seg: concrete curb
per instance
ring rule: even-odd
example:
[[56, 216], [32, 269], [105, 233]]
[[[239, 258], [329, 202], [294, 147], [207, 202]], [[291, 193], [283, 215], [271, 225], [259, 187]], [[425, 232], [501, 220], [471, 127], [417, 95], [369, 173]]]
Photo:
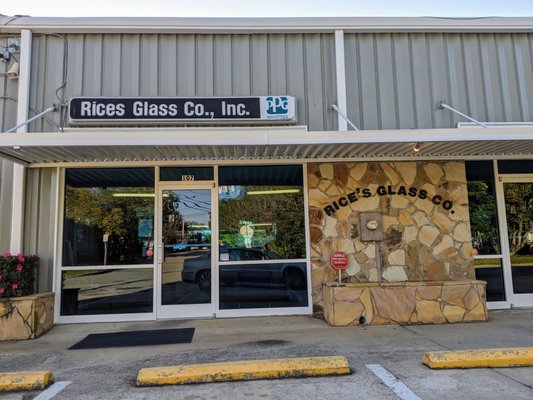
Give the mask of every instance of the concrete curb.
[[505, 348], [485, 349], [454, 351], [442, 351], [430, 352], [423, 354], [422, 363], [433, 369], [464, 368], [480, 368], [487, 367], [492, 368], [515, 367], [522, 367], [533, 366], [533, 348], [529, 347], [525, 348]]
[[173, 366], [141, 369], [138, 374], [136, 382], [137, 386], [178, 385], [182, 384], [216, 382], [299, 377], [337, 375], [351, 374], [347, 359], [341, 356], [331, 356], [329, 357], [317, 357], [243, 361]]
[[54, 377], [51, 371], [35, 371], [31, 372], [22, 372], [0, 373], [0, 392], [10, 391], [33, 390], [40, 390], [44, 389], [52, 383], [54, 382]]

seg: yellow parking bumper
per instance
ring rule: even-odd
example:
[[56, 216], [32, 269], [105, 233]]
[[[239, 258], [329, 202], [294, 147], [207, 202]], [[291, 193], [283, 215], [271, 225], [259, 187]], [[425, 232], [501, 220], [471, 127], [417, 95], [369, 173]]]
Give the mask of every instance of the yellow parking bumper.
[[34, 372], [22, 372], [0, 373], [0, 391], [40, 390], [44, 389], [55, 381], [52, 372], [48, 371], [36, 371]]
[[522, 367], [533, 366], [533, 348], [497, 348], [493, 349], [483, 349], [455, 351], [439, 351], [424, 353], [422, 363], [433, 369], [460, 368], [478, 368], [489, 367], [493, 368], [512, 367]]
[[137, 386], [176, 385], [182, 384], [263, 379], [275, 379], [279, 378], [340, 375], [351, 374], [346, 357], [336, 356], [330, 357], [317, 357], [243, 361], [174, 366], [151, 368], [146, 368], [139, 371], [137, 379]]

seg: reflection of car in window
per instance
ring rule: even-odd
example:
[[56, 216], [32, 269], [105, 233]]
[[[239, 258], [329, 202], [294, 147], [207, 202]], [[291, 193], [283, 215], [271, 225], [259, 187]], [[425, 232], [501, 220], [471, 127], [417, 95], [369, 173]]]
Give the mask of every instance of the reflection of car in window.
[[[280, 260], [280, 256], [267, 250], [243, 248], [232, 248], [224, 252], [230, 256], [228, 257], [221, 253], [221, 260], [227, 260], [227, 262], [221, 262], [219, 271], [221, 283], [226, 285], [245, 284], [283, 284], [292, 289], [307, 289], [306, 262], [287, 262], [281, 261], [277, 263], [259, 263], [231, 264], [231, 262], [248, 261]], [[207, 252], [198, 257], [186, 259], [183, 264], [182, 279], [185, 282], [197, 283], [202, 291], [208, 291], [211, 287], [211, 252]]]

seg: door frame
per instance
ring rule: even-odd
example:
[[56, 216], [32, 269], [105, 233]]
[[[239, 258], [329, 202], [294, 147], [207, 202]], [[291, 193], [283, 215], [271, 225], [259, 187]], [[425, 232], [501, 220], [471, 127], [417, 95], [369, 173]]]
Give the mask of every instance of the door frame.
[[[156, 189], [155, 232], [154, 240], [157, 245], [155, 247], [154, 290], [155, 296], [154, 303], [154, 307], [157, 319], [172, 319], [191, 318], [214, 317], [218, 308], [218, 269], [216, 260], [218, 260], [218, 246], [216, 245], [218, 238], [218, 210], [217, 203], [218, 199], [215, 182], [209, 181], [166, 181], [157, 183]], [[211, 190], [211, 303], [202, 304], [180, 305], [162, 305], [162, 293], [161, 280], [164, 252], [162, 236], [162, 219], [163, 191], [169, 190]]]
[[515, 294], [513, 288], [512, 271], [507, 224], [507, 217], [504, 192], [504, 183], [533, 183], [533, 174], [500, 174], [496, 180], [496, 189], [498, 214], [501, 242], [504, 283], [507, 301], [511, 307], [529, 307], [533, 306], [533, 293], [527, 294]]

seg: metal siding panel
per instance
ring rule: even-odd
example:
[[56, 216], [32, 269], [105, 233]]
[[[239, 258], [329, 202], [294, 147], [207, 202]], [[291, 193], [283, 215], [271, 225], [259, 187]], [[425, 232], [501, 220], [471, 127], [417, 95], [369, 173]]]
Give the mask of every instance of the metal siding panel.
[[361, 128], [363, 119], [362, 114], [362, 99], [360, 85], [360, 65], [358, 61], [359, 59], [359, 35], [353, 34], [347, 34], [345, 37], [345, 59], [347, 103], [347, 117], [359, 128]]
[[415, 117], [416, 115], [415, 127], [419, 129], [430, 128], [433, 126], [432, 118], [433, 114], [432, 100], [431, 96], [429, 67], [427, 43], [425, 34], [411, 34], [411, 49], [413, 62], [412, 66], [413, 70], [413, 76], [415, 99]]
[[323, 77], [322, 72], [322, 59], [320, 41], [320, 35], [316, 34], [305, 34], [305, 56], [306, 76], [307, 96], [306, 100], [308, 117], [307, 121], [308, 127], [310, 131], [323, 130], [324, 123], [323, 114], [323, 98], [322, 81]]
[[39, 205], [42, 200], [40, 196], [40, 169], [26, 169], [26, 189], [25, 196], [26, 198], [24, 216], [24, 227], [23, 248], [25, 253], [34, 254], [38, 254], [38, 235], [39, 209]]
[[516, 58], [513, 47], [513, 43], [510, 34], [500, 34], [496, 36], [496, 43], [498, 51], [498, 57], [500, 69], [500, 79], [502, 88], [504, 115], [506, 121], [517, 121], [521, 118], [520, 109], [520, 101], [517, 84], [518, 79], [516, 73], [516, 68], [515, 66]]
[[[467, 110], [467, 100], [465, 80], [466, 70], [464, 62], [462, 37], [458, 34], [451, 34], [446, 36], [446, 53], [449, 72], [449, 77], [450, 99], [442, 99], [452, 106], [460, 110]], [[448, 114], [452, 123], [450, 127], [455, 126], [460, 120], [456, 114], [442, 110], [441, 111]]]
[[[467, 89], [468, 107], [466, 111], [461, 111], [479, 121], [494, 121], [491, 116], [487, 116], [484, 107], [483, 102], [485, 96], [482, 78], [483, 73], [480, 54], [480, 41], [478, 35], [463, 35], [464, 47], [464, 56], [466, 72], [465, 83]], [[494, 82], [499, 81], [497, 74], [494, 78]]]
[[158, 93], [162, 96], [175, 96], [177, 93], [177, 78], [178, 74], [177, 65], [177, 37], [174, 35], [162, 35], [158, 38], [159, 44], [159, 51], [158, 55], [159, 63], [159, 67], [156, 73], [158, 77]]
[[306, 94], [305, 75], [305, 66], [303, 62], [304, 56], [304, 44], [303, 35], [287, 35], [287, 52], [286, 56], [287, 70], [287, 93], [296, 97], [297, 99], [297, 112], [298, 124], [304, 124], [307, 119], [307, 109], [305, 105]]
[[268, 80], [269, 74], [268, 45], [268, 36], [265, 34], [255, 34], [251, 36], [252, 56], [252, 93], [255, 95], [267, 95], [269, 92]]
[[102, 87], [101, 94], [104, 96], [113, 96], [120, 93], [121, 84], [122, 66], [121, 51], [122, 39], [121, 35], [105, 35], [103, 38], [102, 61]]
[[26, 183], [26, 202], [24, 227], [24, 253], [40, 255], [40, 262], [38, 274], [39, 290], [41, 292], [52, 290], [53, 263], [54, 255], [55, 209], [55, 183], [56, 169], [46, 168], [43, 169], [28, 169]]
[[54, 252], [55, 252], [54, 246], [55, 220], [55, 209], [56, 199], [55, 186], [56, 170], [51, 168], [41, 169], [39, 186], [40, 190], [39, 214], [38, 235], [38, 242], [37, 253], [40, 257], [39, 278], [39, 291], [45, 291], [51, 290], [53, 285]]
[[159, 78], [160, 74], [159, 67], [159, 41], [157, 35], [142, 35], [140, 43], [140, 94], [143, 96], [159, 96]]
[[431, 113], [433, 116], [433, 128], [446, 128], [450, 127], [450, 120], [449, 115], [437, 109], [439, 102], [450, 97], [448, 83], [447, 79], [448, 75], [448, 67], [446, 63], [445, 42], [442, 34], [436, 34], [428, 38], [429, 50], [429, 62], [431, 82]]
[[214, 85], [214, 94], [218, 96], [229, 96], [233, 93], [232, 70], [232, 44], [231, 35], [216, 35], [214, 38], [214, 58], [213, 63]]
[[518, 82], [518, 87], [520, 99], [520, 108], [522, 115], [520, 120], [527, 121], [531, 120], [530, 104], [533, 99], [533, 68], [531, 67], [533, 64], [532, 54], [530, 45], [532, 42], [532, 34], [519, 34], [514, 36], [515, 65]]
[[[47, 36], [38, 36], [33, 38], [32, 47], [32, 67], [30, 73], [31, 77], [30, 102], [30, 106], [37, 110], [44, 110], [45, 94], [45, 75], [48, 67], [49, 68], [54, 66], [49, 66], [47, 62]], [[28, 131], [31, 132], [41, 131], [41, 126], [36, 121], [28, 125]]]
[[[0, 100], [3, 104], [3, 107], [0, 108], [0, 117], [2, 132], [8, 130], [17, 125], [17, 112], [18, 84], [18, 79], [11, 79], [3, 77], [3, 84], [2, 97]], [[12, 66], [12, 63], [7, 65]], [[33, 115], [30, 111], [30, 116]]]
[[84, 55], [85, 43], [84, 45], [85, 35], [69, 35], [68, 38], [68, 63], [67, 61], [68, 75], [67, 84], [65, 93], [67, 98], [74, 96], [80, 96], [84, 94], [83, 88], [85, 68], [85, 59]]
[[286, 57], [286, 46], [285, 36], [276, 34], [277, 35], [270, 35], [268, 43], [269, 65], [269, 94], [278, 95], [286, 94], [286, 83], [287, 79], [286, 74], [287, 70]]
[[196, 72], [197, 70], [196, 79], [196, 96], [214, 96], [214, 70], [213, 47], [213, 35], [198, 35], [196, 38]]
[[376, 37], [376, 56], [378, 79], [377, 83], [379, 104], [379, 123], [380, 129], [394, 129], [397, 125], [396, 110], [396, 106], [395, 102], [396, 98], [396, 86], [394, 80], [392, 43], [390, 34], [378, 34]]
[[483, 35], [484, 40], [480, 42], [481, 50], [481, 55], [484, 91], [484, 102], [482, 103], [486, 108], [486, 114], [491, 121], [501, 121], [501, 103], [498, 102], [501, 98], [500, 79], [495, 79], [498, 75], [498, 63], [495, 44], [493, 35]]
[[374, 48], [375, 44], [375, 40], [373, 35], [359, 35], [359, 58], [357, 61], [361, 76], [360, 86], [361, 94], [362, 116], [360, 129], [368, 130], [379, 129], [378, 116], [377, 80], [376, 72], [377, 68]]
[[0, 249], [10, 249], [10, 243], [11, 221], [12, 209], [12, 200], [13, 178], [13, 163], [9, 161], [0, 159]]
[[250, 37], [245, 35], [234, 35], [232, 38], [232, 84], [233, 82], [232, 94], [239, 96], [249, 96], [251, 93], [251, 67], [250, 48], [251, 44]]
[[177, 94], [180, 96], [192, 96], [196, 95], [196, 77], [198, 73], [196, 70], [196, 40], [195, 36], [189, 35], [178, 35], [177, 40], [177, 71], [176, 73], [178, 82], [177, 85]]
[[322, 67], [323, 71], [321, 80], [323, 88], [323, 92], [325, 97], [325, 102], [323, 102], [322, 106], [324, 117], [324, 126], [320, 129], [327, 130], [338, 130], [338, 121], [336, 112], [331, 109], [331, 105], [337, 101], [336, 71], [335, 62], [335, 45], [334, 34], [321, 34], [322, 50]]
[[412, 72], [412, 60], [410, 56], [409, 43], [409, 37], [404, 34], [394, 34], [393, 38], [394, 60], [393, 58], [394, 70], [394, 76], [397, 110], [397, 117], [398, 123], [397, 128], [404, 129], [412, 129], [415, 127], [414, 104], [414, 88]]
[[121, 91], [115, 95], [128, 96], [136, 96], [140, 95], [140, 35], [125, 35], [122, 37], [121, 56], [121, 75], [120, 79], [121, 85], [120, 84]]
[[102, 92], [102, 80], [103, 76], [102, 71], [102, 35], [93, 35], [86, 41], [84, 51], [84, 61], [83, 84], [84, 95], [89, 96], [100, 96]]

